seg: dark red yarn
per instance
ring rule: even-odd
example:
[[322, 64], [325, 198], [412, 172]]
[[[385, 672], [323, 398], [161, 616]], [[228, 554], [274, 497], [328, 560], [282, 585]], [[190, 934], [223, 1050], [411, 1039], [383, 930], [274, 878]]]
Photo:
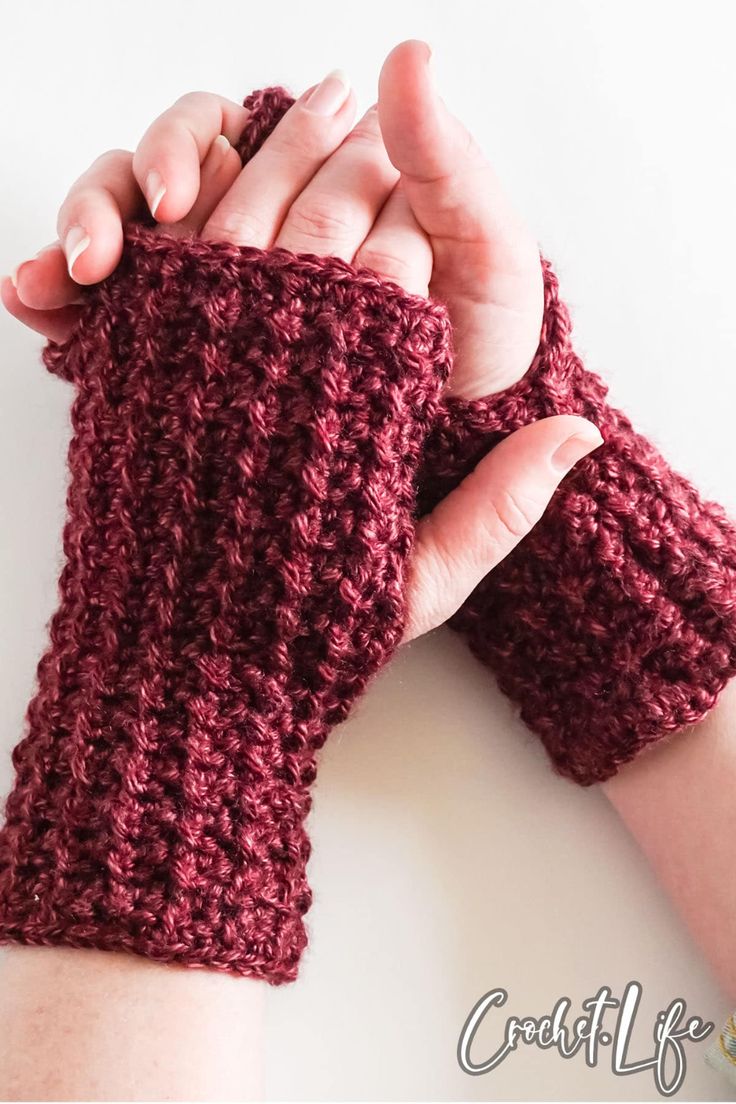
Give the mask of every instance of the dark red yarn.
[[73, 335], [43, 351], [47, 368], [76, 385], [60, 608], [53, 618], [25, 736], [12, 756], [17, 774], [0, 840], [0, 940], [133, 951], [163, 961], [218, 968], [279, 983], [294, 978], [305, 941], [303, 917], [312, 900], [304, 872], [310, 848], [304, 828], [318, 748], [401, 638], [405, 610], [404, 576], [413, 538], [416, 470], [449, 363], [449, 327], [445, 310], [335, 260], [176, 239], [131, 225], [122, 262], [112, 277], [91, 291]]
[[[132, 225], [120, 269], [91, 292], [71, 339], [43, 351], [47, 367], [77, 385], [61, 597], [23, 740], [13, 752], [17, 776], [0, 839], [0, 941], [93, 946], [282, 981], [293, 979], [305, 941], [303, 915], [310, 905], [304, 825], [319, 746], [399, 640], [404, 614], [404, 572], [413, 537], [414, 488], [420, 463], [420, 506], [427, 510], [512, 429], [550, 413], [583, 413], [601, 427], [607, 443], [568, 476], [535, 531], [479, 586], [453, 621], [547, 745], [557, 770], [585, 784], [606, 778], [651, 741], [703, 717], [736, 669], [736, 534], [720, 508], [701, 499], [606, 400], [606, 388], [571, 348], [569, 317], [547, 263], [544, 325], [536, 361], [520, 383], [483, 401], [437, 400], [450, 357], [445, 311], [338, 261], [172, 238]], [[251, 157], [291, 100], [272, 88], [248, 98], [253, 114], [239, 149]]]
[[[550, 264], [544, 260], [545, 312], [539, 348], [533, 365], [520, 382], [500, 393], [475, 402], [446, 398], [428, 443], [420, 479], [419, 506], [428, 511], [498, 442], [516, 428], [545, 416], [563, 413], [583, 414], [600, 428], [606, 443], [578, 465], [563, 483], [536, 529], [481, 584], [450, 623], [466, 638], [475, 654], [494, 671], [500, 686], [519, 706], [524, 721], [541, 737], [558, 772], [586, 785], [604, 780], [656, 739], [703, 719], [736, 669], [736, 530], [718, 505], [703, 501], [688, 480], [676, 473], [621, 412], [608, 405], [604, 382], [584, 368], [572, 345], [570, 320]], [[252, 156], [293, 100], [282, 88], [253, 93], [245, 102], [252, 111], [241, 152]]]
[[598, 376], [586, 370], [571, 345], [569, 312], [559, 298], [557, 280], [545, 260], [545, 314], [540, 346], [532, 367], [519, 383], [496, 395], [473, 402], [446, 398], [427, 444], [420, 488], [421, 505], [427, 510], [446, 493], [505, 435], [525, 424], [553, 414], [582, 414], [600, 428], [605, 443], [566, 476], [538, 525], [476, 589], [449, 624], [466, 638], [473, 652], [494, 671], [501, 689], [519, 706], [522, 718], [541, 738], [557, 771], [585, 786], [605, 780], [652, 743], [705, 717], [736, 670], [736, 530], [719, 505], [702, 500], [692, 485], [672, 469], [648, 440], [636, 433], [626, 416], [606, 402], [607, 389]]

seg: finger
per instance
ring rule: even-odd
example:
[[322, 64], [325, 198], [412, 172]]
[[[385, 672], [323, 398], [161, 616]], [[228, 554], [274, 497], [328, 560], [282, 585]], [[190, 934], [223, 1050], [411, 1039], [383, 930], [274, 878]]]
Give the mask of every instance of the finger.
[[288, 211], [295, 199], [349, 132], [355, 109], [355, 98], [345, 76], [334, 70], [315, 88], [309, 90], [289, 109], [259, 150], [244, 167], [236, 182], [212, 214], [202, 232], [205, 238], [265, 248], [273, 244]]
[[200, 170], [200, 189], [197, 198], [188, 214], [179, 222], [178, 227], [200, 232], [214, 210], [237, 178], [242, 168], [240, 157], [224, 135], [219, 135], [213, 142]]
[[79, 316], [80, 307], [67, 306], [55, 311], [34, 310], [26, 306], [19, 298], [11, 279], [6, 276], [0, 286], [0, 297], [5, 308], [17, 319], [25, 325], [49, 339], [59, 342], [64, 341], [69, 335]]
[[18, 265], [11, 278], [18, 297], [25, 306], [35, 310], [54, 310], [68, 305], [80, 296], [81, 290], [78, 284], [72, 280], [68, 273], [66, 258], [61, 243], [57, 241], [45, 247], [33, 258]]
[[[112, 150], [99, 157], [85, 173], [74, 183], [60, 209], [57, 219], [57, 233], [65, 253], [69, 277], [74, 279], [65, 284], [70, 296], [79, 294], [78, 284], [89, 285], [105, 279], [119, 263], [123, 246], [123, 223], [129, 219], [141, 208], [141, 198], [132, 171], [132, 153], [122, 150]], [[47, 307], [48, 303], [33, 302], [27, 304], [38, 308]]]
[[603, 442], [598, 429], [583, 418], [564, 414], [527, 425], [506, 438], [480, 462], [476, 469], [427, 516], [419, 522], [408, 590], [409, 608], [404, 640], [412, 639], [440, 625], [456, 611], [478, 584], [537, 523], [561, 480], [574, 464]]
[[377, 110], [372, 107], [317, 172], [291, 206], [276, 238], [275, 245], [297, 252], [311, 252], [322, 256], [333, 255], [350, 262], [368, 233], [396, 183], [399, 175], [389, 160], [381, 135]]
[[420, 228], [411, 210], [400, 181], [394, 188], [379, 215], [373, 227], [358, 250], [355, 259], [356, 265], [370, 269], [386, 279], [393, 281], [409, 293], [427, 296], [432, 270], [432, 249], [428, 237]]
[[174, 224], [188, 214], [197, 199], [200, 183], [200, 166], [206, 157], [215, 138], [222, 133], [232, 144], [237, 140], [248, 118], [248, 111], [232, 101], [211, 93], [196, 92], [185, 95], [153, 122], [140, 141], [133, 158], [133, 168], [136, 179], [153, 215], [161, 221]]
[[131, 153], [115, 150], [102, 155], [72, 186], [60, 210], [57, 223], [60, 240], [42, 249], [34, 258], [20, 263], [13, 274], [12, 280], [19, 297], [26, 306], [35, 310], [54, 310], [69, 305], [80, 297], [80, 284], [95, 283], [109, 275], [118, 263], [122, 248], [122, 221], [130, 217], [140, 205], [140, 198], [131, 168]]
[[451, 392], [470, 399], [502, 389], [519, 379], [531, 363], [539, 338], [543, 301], [543, 279], [537, 242], [508, 199], [492, 167], [465, 128], [448, 111], [434, 88], [429, 63], [431, 52], [424, 42], [408, 41], [395, 48], [384, 63], [379, 82], [379, 116], [388, 153], [400, 172], [410, 206], [432, 243], [434, 262], [431, 289], [448, 307], [459, 342], [450, 387]]
[[379, 79], [379, 114], [383, 136], [391, 160], [404, 177], [407, 196], [421, 226], [433, 238], [470, 242], [493, 239], [496, 251], [513, 244], [513, 258], [518, 250], [517, 234], [520, 221], [510, 204], [493, 169], [467, 130], [447, 109], [436, 91], [430, 65], [431, 51], [425, 42], [411, 40], [398, 45], [385, 60]]

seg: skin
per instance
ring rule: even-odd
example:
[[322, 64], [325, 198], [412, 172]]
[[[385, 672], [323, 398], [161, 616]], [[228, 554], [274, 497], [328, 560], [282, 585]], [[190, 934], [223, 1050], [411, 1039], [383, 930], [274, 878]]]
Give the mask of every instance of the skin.
[[[64, 338], [75, 320], [80, 289], [110, 275], [121, 257], [123, 224], [147, 205], [169, 233], [195, 233], [209, 240], [334, 255], [376, 271], [414, 293], [436, 295], [447, 304], [455, 328], [456, 362], [449, 388], [457, 394], [472, 398], [512, 384], [526, 372], [538, 344], [543, 305], [542, 276], [537, 245], [506, 199], [491, 167], [461, 124], [446, 111], [433, 86], [427, 45], [409, 41], [392, 52], [381, 71], [378, 103], [355, 123], [356, 100], [345, 78], [336, 71], [302, 95], [245, 168], [227, 142], [235, 142], [248, 118], [244, 107], [208, 93], [187, 94], [151, 124], [134, 153], [114, 149], [100, 157], [74, 185], [58, 213], [58, 241], [18, 268], [0, 289], [4, 305], [18, 320], [52, 338]], [[419, 526], [412, 566], [405, 639], [410, 640], [446, 621], [478, 583], [537, 522], [562, 477], [574, 463], [602, 442], [597, 429], [580, 417], [563, 416], [542, 420], [513, 434], [479, 464], [475, 472]]]
[[736, 963], [733, 952], [733, 918], [736, 914], [736, 880], [731, 876], [736, 818], [733, 797], [736, 787], [736, 686], [732, 682], [723, 692], [715, 709], [698, 725], [669, 739], [629, 764], [602, 788], [645, 854], [654, 871], [704, 955], [725, 994], [736, 1003]]
[[[429, 47], [413, 40], [394, 48], [381, 70], [378, 104], [355, 124], [355, 98], [344, 76], [332, 74], [302, 95], [255, 157], [243, 169], [233, 147], [248, 115], [242, 106], [205, 92], [186, 95], [153, 123], [134, 152], [114, 150], [100, 157], [74, 185], [59, 211], [57, 240], [2, 282], [2, 303], [18, 320], [51, 338], [62, 340], [75, 321], [81, 289], [112, 273], [121, 255], [123, 224], [148, 207], [168, 233], [195, 233], [207, 239], [335, 255], [396, 281], [410, 292], [436, 295], [449, 307], [455, 333], [456, 363], [450, 387], [455, 394], [475, 398], [512, 384], [528, 370], [538, 342], [542, 312], [542, 277], [536, 240], [510, 204], [490, 164], [460, 122], [450, 115], [434, 88]], [[10, 947], [6, 952], [0, 1000], [0, 1086], [6, 1099], [245, 1099], [259, 1096], [258, 1036], [263, 986], [256, 982], [159, 965], [125, 956], [84, 951]], [[736, 995], [736, 970], [730, 965], [726, 921], [736, 902], [719, 874], [730, 858], [725, 849], [736, 820], [725, 796], [736, 777], [736, 758], [726, 730], [736, 702], [732, 692], [697, 730], [667, 742], [623, 770], [604, 790], [638, 840], [729, 991]], [[602, 441], [596, 429], [582, 419], [564, 416], [543, 420], [508, 437], [418, 528], [408, 597], [407, 640], [443, 623], [538, 520], [565, 471]], [[712, 844], [704, 854], [696, 843], [707, 832]], [[71, 1024], [62, 1013], [62, 1006], [76, 1009]], [[135, 1053], [135, 1069], [124, 1056]]]

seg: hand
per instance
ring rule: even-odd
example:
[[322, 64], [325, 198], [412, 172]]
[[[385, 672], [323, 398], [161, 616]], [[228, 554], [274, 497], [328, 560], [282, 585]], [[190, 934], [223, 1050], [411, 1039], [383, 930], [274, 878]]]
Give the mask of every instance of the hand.
[[530, 366], [538, 345], [543, 311], [543, 278], [537, 241], [506, 197], [490, 163], [463, 125], [450, 114], [434, 88], [430, 49], [424, 42], [407, 41], [394, 48], [383, 65], [379, 83], [379, 115], [383, 139], [393, 165], [399, 170], [404, 194], [412, 215], [430, 242], [434, 261], [429, 291], [448, 306], [453, 324], [456, 354], [451, 390], [469, 400], [497, 392], [518, 381]]
[[[538, 342], [542, 305], [541, 269], [536, 244], [509, 207], [480, 152], [434, 94], [427, 69], [428, 47], [411, 41], [394, 49], [381, 73], [379, 103], [354, 126], [355, 98], [344, 75], [336, 71], [303, 94], [244, 168], [232, 146], [248, 120], [245, 108], [212, 94], [192, 92], [152, 123], [134, 154], [116, 149], [100, 157], [72, 188], [58, 215], [59, 240], [19, 267], [2, 285], [2, 302], [15, 317], [55, 341], [64, 340], [78, 316], [80, 287], [98, 282], [114, 271], [122, 252], [124, 223], [141, 215], [146, 204], [164, 231], [251, 246], [339, 256], [400, 284], [409, 293], [436, 295], [448, 304], [455, 332], [458, 365], [450, 385], [454, 393], [470, 399], [516, 382], [528, 368]], [[582, 418], [561, 415], [526, 426], [502, 442], [419, 526], [410, 582], [406, 640], [432, 629], [452, 615], [476, 585], [536, 523], [566, 470], [602, 442], [597, 430]]]

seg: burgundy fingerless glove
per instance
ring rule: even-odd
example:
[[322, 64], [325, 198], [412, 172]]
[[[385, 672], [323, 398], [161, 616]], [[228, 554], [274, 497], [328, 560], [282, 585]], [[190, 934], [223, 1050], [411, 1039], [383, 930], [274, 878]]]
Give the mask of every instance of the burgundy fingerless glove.
[[[570, 343], [569, 320], [548, 265], [543, 333], [535, 363], [520, 383], [482, 401], [437, 400], [449, 359], [448, 321], [442, 309], [339, 261], [170, 238], [141, 226], [129, 228], [122, 265], [90, 293], [69, 341], [46, 347], [45, 364], [77, 386], [61, 598], [23, 741], [13, 753], [17, 776], [0, 839], [0, 940], [124, 949], [156, 958], [285, 981], [294, 977], [305, 940], [303, 917], [311, 899], [304, 872], [309, 849], [304, 827], [317, 749], [400, 639], [418, 470], [421, 508], [428, 509], [507, 433], [548, 413], [581, 413], [599, 425], [607, 442], [566, 478], [537, 528], [476, 590], [453, 621], [542, 737], [558, 770], [586, 784], [605, 778], [648, 743], [703, 716], [736, 668], [736, 534], [718, 506], [706, 505], [606, 401], [605, 386], [583, 368]], [[253, 113], [239, 149], [251, 156], [289, 102], [278, 89], [248, 98]]]
[[[736, 669], [736, 531], [719, 506], [703, 501], [689, 482], [671, 469], [650, 443], [636, 433], [625, 416], [607, 404], [605, 384], [584, 366], [571, 345], [569, 316], [550, 265], [544, 261], [545, 311], [539, 350], [532, 366], [520, 383], [477, 402], [446, 398], [430, 438], [420, 479], [419, 507], [428, 512], [498, 442], [518, 427], [553, 414], [581, 414], [598, 426], [606, 443], [579, 463], [563, 482], [536, 528], [477, 588], [449, 624], [465, 636], [475, 654], [493, 670], [503, 691], [520, 706], [522, 718], [542, 738], [557, 771], [585, 785], [604, 780], [653, 741], [702, 719]], [[252, 112], [239, 148], [244, 159], [253, 155], [293, 101], [283, 89], [273, 88], [251, 94], [245, 102]]]
[[45, 347], [45, 365], [76, 386], [60, 606], [51, 623], [50, 645], [38, 668], [38, 692], [29, 707], [27, 735], [13, 753], [17, 775], [0, 838], [0, 940], [133, 951], [158, 960], [213, 967], [278, 983], [294, 978], [305, 941], [303, 917], [312, 900], [304, 872], [310, 849], [304, 826], [319, 747], [402, 637], [405, 571], [413, 537], [416, 471], [449, 364], [449, 326], [444, 310], [339, 262], [174, 238], [132, 225], [119, 269], [89, 293], [81, 318], [67, 342]]
[[671, 469], [650, 442], [635, 432], [625, 415], [607, 404], [605, 384], [585, 368], [571, 345], [569, 316], [550, 266], [544, 261], [545, 305], [541, 342], [534, 363], [521, 382], [483, 400], [445, 399], [427, 444], [419, 500], [426, 511], [457, 484], [498, 441], [524, 424], [555, 414], [581, 414], [600, 428], [605, 444], [579, 462], [562, 483], [537, 526], [476, 589], [449, 624], [467, 638], [472, 651], [494, 671], [501, 689], [520, 706], [521, 717], [541, 738], [557, 771], [585, 785], [605, 780], [652, 742], [703, 719], [736, 669], [736, 531], [719, 506], [702, 500], [689, 482]]

